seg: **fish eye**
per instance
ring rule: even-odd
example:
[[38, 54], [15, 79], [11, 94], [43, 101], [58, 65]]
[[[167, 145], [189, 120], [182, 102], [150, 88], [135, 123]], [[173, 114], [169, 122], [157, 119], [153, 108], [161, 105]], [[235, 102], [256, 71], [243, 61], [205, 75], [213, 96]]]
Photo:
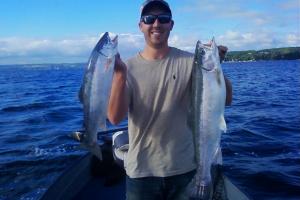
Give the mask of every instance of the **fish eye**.
[[205, 51], [202, 49], [201, 48], [200, 55], [204, 56], [205, 55]]

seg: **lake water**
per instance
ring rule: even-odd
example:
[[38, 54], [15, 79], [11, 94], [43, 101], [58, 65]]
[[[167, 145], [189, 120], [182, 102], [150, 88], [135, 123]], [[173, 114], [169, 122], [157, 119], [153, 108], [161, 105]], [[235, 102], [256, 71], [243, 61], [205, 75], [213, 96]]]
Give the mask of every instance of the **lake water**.
[[[80, 130], [82, 126], [82, 108], [77, 96], [78, 91], [82, 80], [83, 64], [46, 64], [42, 65], [20, 65], [0, 66], [0, 199], [38, 199], [63, 171], [85, 153], [68, 135], [73, 131]], [[226, 108], [226, 119], [229, 131], [222, 137], [223, 163], [225, 172], [239, 188], [246, 192], [253, 199], [300, 199], [300, 60], [291, 61], [268, 61], [233, 63], [223, 63], [223, 70], [232, 82], [233, 86], [233, 105]]]

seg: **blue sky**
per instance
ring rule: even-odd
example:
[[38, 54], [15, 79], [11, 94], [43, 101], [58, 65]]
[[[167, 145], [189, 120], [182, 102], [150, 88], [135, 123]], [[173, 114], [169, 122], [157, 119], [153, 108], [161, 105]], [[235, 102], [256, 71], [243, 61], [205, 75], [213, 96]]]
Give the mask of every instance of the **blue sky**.
[[[0, 64], [52, 63], [69, 62], [86, 62], [93, 47], [96, 43], [101, 33], [107, 31], [119, 34], [119, 50], [122, 57], [127, 58], [138, 52], [144, 45], [143, 37], [138, 28], [139, 12], [143, 0], [55, 0], [2, 0], [0, 6]], [[242, 50], [271, 48], [293, 46], [300, 46], [300, 0], [253, 0], [249, 1], [240, 0], [169, 0], [172, 11], [175, 25], [170, 37], [170, 45], [193, 52], [197, 39], [206, 42], [214, 36], [217, 43], [225, 45], [231, 50]]]

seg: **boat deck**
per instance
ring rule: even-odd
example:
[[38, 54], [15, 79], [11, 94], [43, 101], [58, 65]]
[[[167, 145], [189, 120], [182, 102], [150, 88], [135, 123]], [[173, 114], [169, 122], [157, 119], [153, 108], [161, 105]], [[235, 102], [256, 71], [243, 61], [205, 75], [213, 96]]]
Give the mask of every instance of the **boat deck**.
[[[41, 200], [92, 200], [96, 199], [103, 200], [122, 200], [126, 199], [125, 193], [126, 177], [124, 169], [117, 165], [114, 161], [111, 149], [111, 145], [102, 146], [103, 154], [103, 161], [101, 162], [94, 156], [89, 153], [76, 162], [73, 166], [66, 170], [60, 178], [46, 191]], [[227, 177], [223, 175], [221, 166], [218, 165], [213, 167], [212, 173], [214, 182], [214, 187], [213, 199], [228, 200], [250, 200], [247, 196], [235, 186], [233, 185]]]
[[125, 199], [125, 176], [122, 181], [121, 179], [118, 183], [111, 185], [106, 186], [105, 180], [100, 178], [94, 178], [90, 180], [87, 184], [77, 195], [73, 200], [81, 200], [83, 199], [88, 200], [103, 199], [118, 200]]

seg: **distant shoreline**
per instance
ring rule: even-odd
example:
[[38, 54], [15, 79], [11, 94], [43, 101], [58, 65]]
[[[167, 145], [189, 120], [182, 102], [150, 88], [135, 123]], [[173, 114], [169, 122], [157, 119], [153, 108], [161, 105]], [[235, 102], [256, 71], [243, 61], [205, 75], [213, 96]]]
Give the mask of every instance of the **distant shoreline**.
[[285, 48], [276, 48], [266, 49], [255, 51], [256, 50], [240, 51], [234, 51], [228, 52], [226, 56], [224, 61], [227, 62], [239, 62], [250, 61], [271, 60], [295, 60], [300, 59], [300, 47], [287, 47]]
[[[37, 68], [37, 67], [41, 68], [43, 67], [47, 67], [52, 66], [50, 67], [55, 67], [55, 65], [63, 66], [68, 67], [81, 67], [86, 65], [86, 63], [44, 63], [40, 64], [0, 64], [0, 69], [3, 68], [11, 66], [15, 67], [20, 66], [20, 67], [29, 66], [33, 68]], [[235, 61], [230, 60], [226, 60], [222, 63], [244, 63], [251, 62], [268, 61], [274, 61], [287, 60], [285, 61], [292, 60], [299, 60], [300, 63], [300, 59], [281, 59], [279, 60], [233, 60]]]

